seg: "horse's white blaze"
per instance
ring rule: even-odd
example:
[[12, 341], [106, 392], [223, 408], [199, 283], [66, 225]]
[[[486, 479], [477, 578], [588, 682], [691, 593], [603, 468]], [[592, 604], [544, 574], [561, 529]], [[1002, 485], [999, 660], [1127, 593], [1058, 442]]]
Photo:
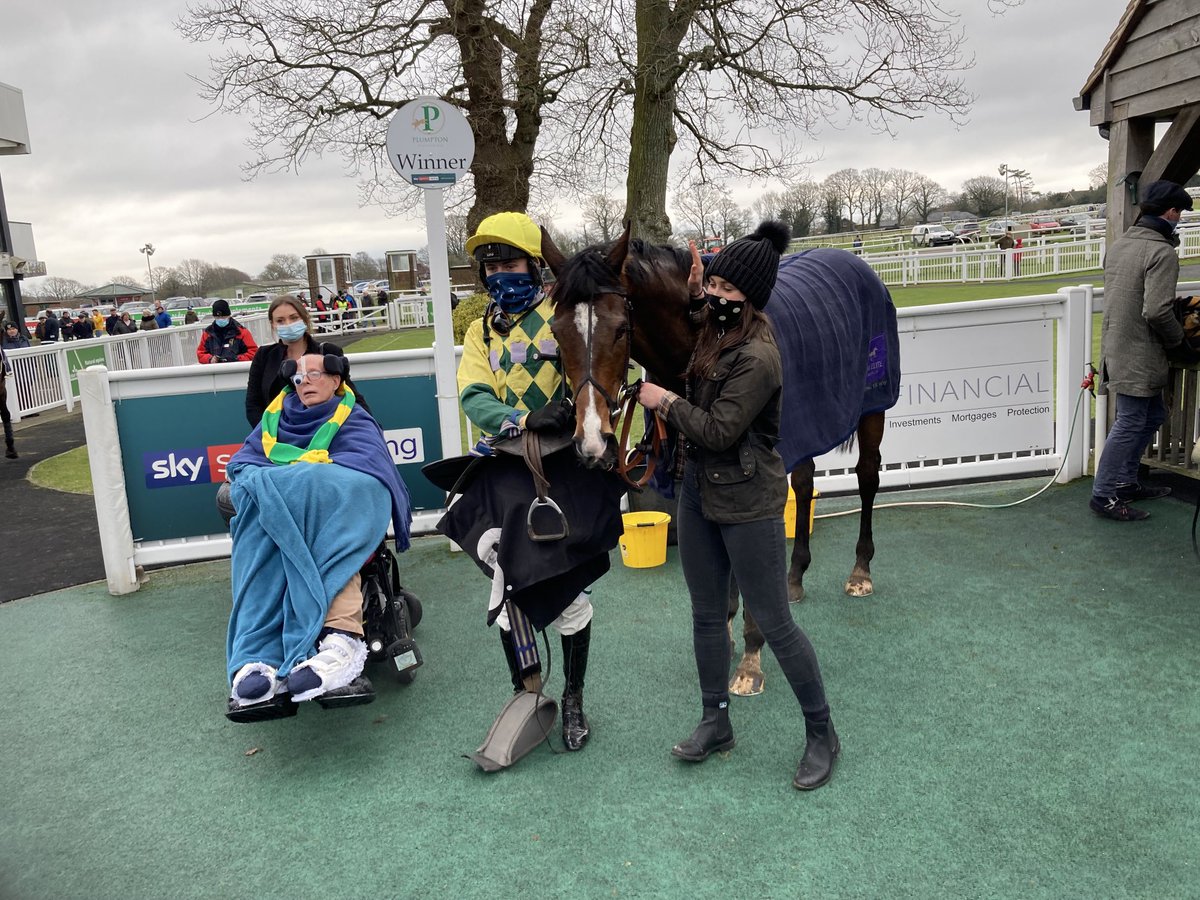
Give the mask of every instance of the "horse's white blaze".
[[[605, 437], [601, 430], [602, 423], [596, 407], [603, 401], [593, 385], [589, 383], [582, 387], [576, 399], [576, 414], [582, 413], [583, 438], [580, 450], [584, 458], [597, 459], [602, 457], [607, 446]], [[592, 317], [593, 311], [590, 304], [578, 304], [575, 309], [575, 325], [579, 334], [583, 336], [590, 334], [593, 326]]]

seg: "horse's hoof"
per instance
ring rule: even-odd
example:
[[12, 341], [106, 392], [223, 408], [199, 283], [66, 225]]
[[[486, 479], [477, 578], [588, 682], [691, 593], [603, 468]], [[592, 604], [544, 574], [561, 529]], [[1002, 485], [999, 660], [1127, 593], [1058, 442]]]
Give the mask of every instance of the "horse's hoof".
[[801, 603], [805, 598], [805, 590], [802, 584], [798, 584], [790, 582], [788, 584], [788, 598], [790, 603]]
[[856, 576], [852, 576], [845, 585], [845, 592], [848, 596], [857, 597], [864, 597], [873, 594], [873, 581], [868, 577]]
[[753, 696], [763, 693], [764, 687], [764, 677], [762, 673], [747, 673], [737, 672], [729, 685], [729, 693], [738, 696]]

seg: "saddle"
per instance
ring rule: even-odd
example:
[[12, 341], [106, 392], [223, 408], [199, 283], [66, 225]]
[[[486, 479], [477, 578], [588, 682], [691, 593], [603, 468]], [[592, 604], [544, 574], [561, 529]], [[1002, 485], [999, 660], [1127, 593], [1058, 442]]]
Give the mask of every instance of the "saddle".
[[[552, 434], [527, 431], [508, 437], [486, 438], [485, 442], [495, 455], [517, 456], [524, 459], [532, 477], [536, 493], [526, 516], [527, 533], [531, 541], [557, 541], [569, 535], [569, 526], [560, 506], [548, 495], [549, 483], [544, 473], [543, 459], [570, 446], [573, 440], [573, 429], [565, 429], [561, 432]], [[425, 464], [421, 471], [429, 481], [449, 494], [448, 502], [463, 491], [482, 465], [486, 465], [490, 456], [469, 454]]]

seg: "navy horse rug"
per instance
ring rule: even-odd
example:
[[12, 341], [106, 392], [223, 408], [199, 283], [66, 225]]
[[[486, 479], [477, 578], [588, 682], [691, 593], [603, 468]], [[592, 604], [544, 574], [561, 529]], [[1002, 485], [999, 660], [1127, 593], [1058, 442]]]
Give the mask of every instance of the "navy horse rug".
[[784, 376], [781, 439], [777, 447], [789, 472], [801, 461], [826, 453], [853, 437], [862, 416], [894, 407], [900, 392], [900, 357], [895, 306], [885, 285], [868, 265], [852, 253], [833, 248], [817, 248], [782, 258], [775, 287], [765, 311], [772, 323], [783, 361]]

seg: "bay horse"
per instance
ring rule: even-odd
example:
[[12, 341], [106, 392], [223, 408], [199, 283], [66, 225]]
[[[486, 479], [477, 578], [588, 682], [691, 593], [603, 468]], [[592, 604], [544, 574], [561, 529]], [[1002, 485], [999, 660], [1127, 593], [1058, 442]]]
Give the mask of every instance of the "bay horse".
[[[878, 489], [886, 411], [899, 399], [900, 363], [895, 308], [885, 285], [865, 262], [847, 251], [821, 247], [782, 258], [777, 283], [766, 309], [783, 359], [784, 379], [781, 437], [778, 445], [796, 497], [796, 529], [788, 579], [789, 600], [804, 600], [803, 577], [811, 561], [808, 522], [813, 494], [814, 458], [836, 447], [858, 443], [856, 473], [861, 504], [860, 525], [854, 565], [843, 589], [848, 596], [863, 597], [874, 592], [870, 566], [874, 553], [872, 510]], [[557, 279], [552, 296], [555, 310], [553, 328], [577, 406], [576, 451], [585, 465], [610, 467], [616, 462], [615, 422], [630, 360], [640, 363], [656, 382], [684, 397], [684, 374], [700, 328], [689, 311], [690, 252], [629, 239], [629, 228], [610, 246], [590, 247], [566, 260], [543, 229], [543, 255]], [[744, 628], [745, 652], [729, 685], [732, 694], [759, 694], [763, 684], [760, 658], [764, 637], [747, 613]], [[737, 585], [731, 591], [730, 619], [737, 613]]]

